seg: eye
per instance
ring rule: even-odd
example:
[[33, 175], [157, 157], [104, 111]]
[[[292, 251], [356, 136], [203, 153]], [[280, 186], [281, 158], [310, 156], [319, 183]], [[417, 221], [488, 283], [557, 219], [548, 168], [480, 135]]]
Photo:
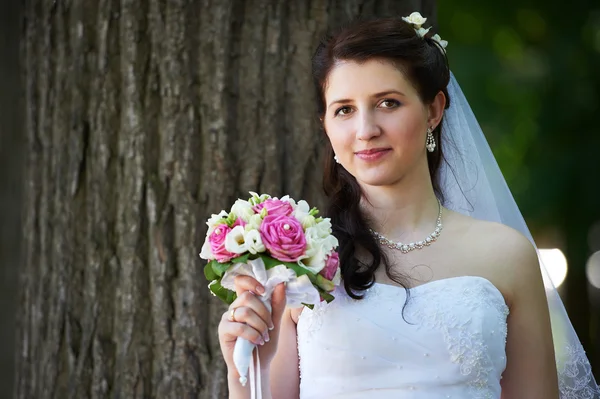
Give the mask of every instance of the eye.
[[335, 111], [334, 116], [339, 116], [337, 115], [345, 116], [349, 114], [352, 111], [350, 107], [346, 106], [344, 106], [339, 108]]
[[396, 100], [392, 99], [385, 99], [379, 104], [384, 108], [390, 109], [398, 107], [400, 104], [400, 102]]

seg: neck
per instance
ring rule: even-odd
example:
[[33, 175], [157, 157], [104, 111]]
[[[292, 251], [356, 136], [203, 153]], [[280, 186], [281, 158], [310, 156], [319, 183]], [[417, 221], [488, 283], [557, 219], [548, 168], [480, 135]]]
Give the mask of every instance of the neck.
[[405, 242], [422, 240], [435, 229], [437, 219], [439, 212], [439, 205], [432, 186], [428, 171], [425, 177], [422, 173], [409, 174], [392, 186], [370, 186], [362, 185], [364, 196], [361, 207], [371, 219], [373, 229], [391, 240]]

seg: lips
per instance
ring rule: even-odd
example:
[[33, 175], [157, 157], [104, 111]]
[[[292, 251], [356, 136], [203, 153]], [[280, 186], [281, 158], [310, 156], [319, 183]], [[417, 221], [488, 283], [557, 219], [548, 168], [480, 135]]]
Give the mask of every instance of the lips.
[[391, 148], [377, 148], [373, 149], [369, 149], [356, 152], [355, 156], [365, 162], [374, 162], [378, 161], [384, 157], [391, 152]]
[[375, 148], [377, 149], [372, 149], [364, 150], [356, 152], [357, 155], [370, 155], [389, 150], [389, 148]]

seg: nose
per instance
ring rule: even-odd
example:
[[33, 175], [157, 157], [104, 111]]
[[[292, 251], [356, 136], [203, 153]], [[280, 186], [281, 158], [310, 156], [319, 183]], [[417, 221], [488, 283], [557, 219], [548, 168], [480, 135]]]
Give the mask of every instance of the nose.
[[373, 113], [368, 111], [360, 112], [360, 116], [357, 120], [357, 139], [367, 141], [381, 134], [381, 130], [378, 125], [377, 121]]

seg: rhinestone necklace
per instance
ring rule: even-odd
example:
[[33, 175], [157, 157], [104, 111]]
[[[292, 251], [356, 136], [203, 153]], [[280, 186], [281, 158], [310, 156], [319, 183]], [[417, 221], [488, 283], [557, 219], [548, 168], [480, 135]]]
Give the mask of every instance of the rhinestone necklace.
[[386, 237], [377, 232], [372, 229], [368, 229], [374, 237], [378, 240], [380, 244], [385, 245], [392, 249], [400, 250], [401, 252], [405, 254], [412, 251], [417, 249], [421, 249], [432, 244], [439, 236], [443, 227], [442, 222], [442, 207], [440, 202], [438, 198], [439, 212], [436, 224], [436, 229], [423, 241], [414, 242], [414, 243], [403, 244], [400, 242], [395, 242], [390, 240]]

